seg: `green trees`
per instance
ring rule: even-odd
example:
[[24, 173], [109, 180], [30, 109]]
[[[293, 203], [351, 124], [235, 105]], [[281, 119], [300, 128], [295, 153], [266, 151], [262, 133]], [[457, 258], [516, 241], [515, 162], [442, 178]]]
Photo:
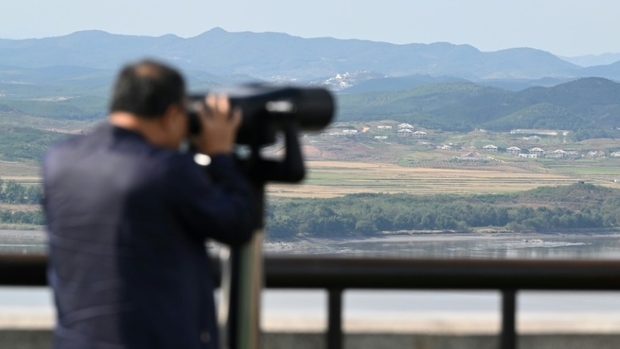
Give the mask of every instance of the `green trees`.
[[[38, 185], [32, 185], [28, 186], [22, 185], [15, 181], [5, 181], [0, 178], [0, 204], [23, 205], [40, 205], [43, 195], [42, 188]], [[32, 210], [17, 211], [8, 209], [0, 209], [0, 224], [21, 224], [44, 225], [44, 220], [43, 214], [40, 209]]]
[[27, 127], [17, 127], [5, 125], [0, 125], [0, 152], [5, 160], [28, 159], [40, 162], [50, 145], [54, 143], [67, 138], [68, 134], [57, 133], [50, 131], [45, 131]]
[[0, 210], [0, 224], [21, 224], [40, 225], [44, 225], [44, 217], [42, 212], [38, 210], [34, 211], [20, 211]]
[[5, 182], [0, 178], [0, 203], [13, 204], [40, 204], [43, 196], [42, 188], [38, 185], [34, 185], [28, 186], [22, 185], [15, 181], [10, 180]]
[[442, 195], [422, 196], [399, 194], [358, 194], [332, 199], [307, 199], [276, 201], [268, 207], [267, 233], [270, 238], [289, 238], [295, 236], [334, 237], [363, 236], [385, 231], [412, 230], [453, 230], [466, 231], [482, 227], [500, 227], [512, 230], [522, 230], [544, 232], [580, 228], [612, 228], [620, 225], [620, 191], [591, 185], [576, 184], [571, 186], [553, 187], [544, 187], [520, 193], [493, 195]]

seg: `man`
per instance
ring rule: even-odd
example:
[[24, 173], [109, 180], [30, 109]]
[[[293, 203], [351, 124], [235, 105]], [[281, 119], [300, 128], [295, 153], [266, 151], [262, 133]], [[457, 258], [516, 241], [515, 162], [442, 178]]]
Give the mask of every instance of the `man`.
[[194, 163], [192, 155], [177, 151], [188, 133], [188, 120], [185, 108], [185, 90], [183, 78], [173, 69], [154, 61], [143, 61], [123, 68], [115, 84], [108, 121], [90, 134], [69, 140], [52, 148], [44, 159], [45, 210], [50, 240], [49, 281], [53, 289], [58, 313], [54, 347], [59, 349], [158, 348], [217, 348], [218, 344], [210, 269], [204, 239], [213, 238], [233, 245], [249, 240], [251, 233], [251, 190], [245, 179], [238, 173], [231, 153], [241, 116], [239, 111], [232, 112], [226, 97], [210, 97], [200, 114], [203, 130], [194, 142], [199, 151], [212, 157], [207, 170]]

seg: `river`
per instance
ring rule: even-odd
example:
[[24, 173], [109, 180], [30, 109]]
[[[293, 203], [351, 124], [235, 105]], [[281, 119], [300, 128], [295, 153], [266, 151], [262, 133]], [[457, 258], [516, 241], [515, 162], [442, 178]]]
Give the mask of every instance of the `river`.
[[[265, 244], [265, 254], [292, 254], [371, 256], [386, 256], [408, 258], [495, 258], [620, 259], [620, 236], [611, 234], [583, 235], [462, 235], [416, 234], [353, 240], [314, 239], [292, 242], [271, 242]], [[393, 330], [404, 324], [410, 328], [418, 321], [418, 328], [427, 331], [438, 330], [454, 319], [461, 319], [461, 327], [469, 325], [474, 332], [496, 331], [499, 326], [500, 296], [498, 292], [422, 291], [345, 291], [345, 318], [351, 328], [364, 329], [364, 321], [372, 321], [374, 328], [380, 323]], [[559, 326], [556, 331], [564, 329], [579, 331], [584, 325], [592, 331], [620, 332], [620, 292], [520, 292], [518, 300], [519, 318], [531, 320], [520, 327], [530, 332], [543, 328], [549, 329], [549, 321]], [[297, 323], [301, 328], [315, 330], [325, 329], [325, 315], [326, 293], [320, 291], [300, 290], [296, 291], [264, 291], [262, 304], [264, 325], [275, 330], [289, 328]], [[53, 312], [52, 297], [48, 288], [0, 287], [0, 313], [14, 312], [40, 314], [50, 317]], [[45, 254], [45, 233], [32, 231], [0, 230], [0, 253]], [[541, 327], [541, 319], [547, 319], [547, 325]], [[575, 323], [575, 316], [584, 321]]]

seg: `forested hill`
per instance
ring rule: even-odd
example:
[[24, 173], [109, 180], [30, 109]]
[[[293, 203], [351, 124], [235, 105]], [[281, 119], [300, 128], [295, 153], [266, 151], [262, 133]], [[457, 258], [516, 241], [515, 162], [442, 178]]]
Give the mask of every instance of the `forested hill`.
[[425, 230], [451, 230], [467, 232], [484, 227], [492, 227], [517, 232], [551, 232], [564, 231], [577, 228], [582, 230], [607, 228], [611, 230], [620, 227], [620, 190], [586, 184], [575, 184], [570, 186], [542, 187], [528, 191], [511, 194], [459, 195], [448, 195], [422, 196], [399, 194], [358, 194], [329, 199], [315, 199], [283, 200], [272, 203], [268, 210], [268, 237], [272, 240], [300, 237], [329, 237], [376, 236], [386, 232]]
[[500, 131], [506, 131], [517, 128], [560, 129], [570, 130], [575, 132], [585, 130], [608, 130], [620, 126], [620, 84], [607, 79], [597, 78], [584, 78], [551, 87], [534, 87], [516, 92], [480, 85], [470, 82], [458, 82], [427, 85], [409, 90], [394, 92], [371, 92], [355, 94], [343, 94], [339, 96], [341, 121], [365, 121], [389, 119], [418, 124], [428, 128], [440, 128], [444, 130], [467, 131], [478, 128]]
[[[576, 141], [591, 138], [614, 138], [620, 136], [620, 84], [607, 79], [597, 78], [585, 78], [550, 87], [534, 87], [516, 92], [482, 85], [462, 80], [426, 84], [410, 90], [386, 92], [369, 92], [337, 95], [338, 113], [336, 120], [342, 122], [363, 122], [383, 120], [395, 120], [418, 125], [424, 128], [466, 132], [480, 128], [495, 131], [508, 131], [514, 129], [558, 129], [571, 131], [571, 138]], [[61, 123], [69, 121], [80, 122], [82, 126], [104, 119], [107, 107], [107, 97], [102, 96], [107, 89], [100, 86], [65, 86], [26, 84], [0, 84], [0, 130], [4, 135], [0, 142], [0, 153], [8, 160], [19, 158], [40, 159], [44, 150], [49, 144], [67, 136], [52, 132], [51, 121]]]

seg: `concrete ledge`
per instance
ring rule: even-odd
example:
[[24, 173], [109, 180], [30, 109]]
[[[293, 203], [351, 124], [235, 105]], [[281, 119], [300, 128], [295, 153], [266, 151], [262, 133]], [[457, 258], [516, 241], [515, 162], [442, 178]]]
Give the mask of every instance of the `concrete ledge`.
[[[499, 345], [498, 336], [488, 335], [434, 335], [412, 334], [394, 334], [368, 333], [366, 334], [346, 334], [344, 341], [344, 349], [497, 349]], [[620, 335], [565, 335], [524, 335], [519, 337], [518, 349], [615, 349], [620, 348]], [[263, 349], [325, 349], [325, 336], [320, 334], [267, 333], [263, 337]]]
[[[344, 349], [498, 349], [498, 338], [494, 335], [444, 335], [402, 334], [367, 333], [363, 334], [346, 334], [344, 340]], [[615, 349], [620, 348], [620, 335], [585, 335], [550, 334], [546, 335], [520, 335], [518, 348], [523, 349]], [[268, 332], [263, 335], [263, 349], [325, 349], [325, 335], [317, 333], [286, 333]], [[0, 330], [0, 348], [21, 349], [49, 349], [51, 345], [52, 332], [48, 330], [22, 330]]]
[[[484, 335], [491, 336], [499, 333], [501, 326], [500, 316], [496, 313], [464, 313], [418, 312], [414, 314], [402, 314], [394, 313], [389, 316], [346, 316], [343, 320], [343, 332], [354, 334], [378, 333], [403, 335], [410, 334], [427, 334], [439, 336], [455, 336]], [[517, 332], [526, 335], [536, 335], [561, 334], [585, 336], [590, 335], [620, 335], [620, 314], [590, 313], [535, 313], [517, 314]], [[263, 331], [269, 333], [324, 333], [327, 328], [327, 319], [323, 316], [301, 316], [278, 314], [261, 317], [261, 326]]]
[[51, 348], [52, 338], [52, 332], [49, 330], [29, 330], [23, 329], [17, 330], [0, 330], [0, 348], [21, 349], [47, 349]]
[[[435, 312], [419, 312], [414, 314], [389, 314], [392, 316], [347, 316], [343, 321], [343, 330], [347, 333], [361, 334], [370, 333], [399, 334], [429, 334], [443, 336], [492, 335], [500, 332], [500, 319], [497, 313], [464, 313], [458, 314]], [[547, 334], [588, 335], [620, 335], [620, 314], [590, 313], [527, 313], [517, 315], [517, 331], [525, 335]], [[50, 330], [54, 327], [55, 315], [53, 309], [18, 307], [4, 307], [0, 313], [0, 330]], [[271, 333], [324, 333], [327, 328], [327, 320], [325, 316], [302, 316], [279, 314], [261, 317], [261, 327], [264, 332]]]
[[50, 307], [2, 307], [0, 310], [0, 331], [15, 330], [22, 330], [26, 331], [33, 330], [45, 330], [49, 331], [55, 326], [55, 310]]

